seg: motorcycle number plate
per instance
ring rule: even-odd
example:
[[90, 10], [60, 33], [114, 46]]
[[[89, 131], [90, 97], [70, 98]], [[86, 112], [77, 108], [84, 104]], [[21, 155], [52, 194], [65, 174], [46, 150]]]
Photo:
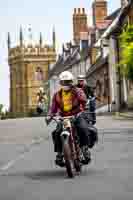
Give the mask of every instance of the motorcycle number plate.
[[63, 123], [65, 129], [66, 128], [71, 128], [71, 123], [69, 119], [65, 119]]

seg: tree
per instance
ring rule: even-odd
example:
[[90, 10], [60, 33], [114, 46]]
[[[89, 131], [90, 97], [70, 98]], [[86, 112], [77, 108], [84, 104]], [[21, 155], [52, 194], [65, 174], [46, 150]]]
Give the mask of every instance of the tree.
[[130, 80], [133, 80], [133, 25], [130, 25], [126, 27], [126, 30], [125, 28], [120, 36], [121, 53], [121, 57], [120, 66], [119, 64], [122, 73], [124, 76]]
[[0, 114], [2, 114], [3, 104], [0, 104]]

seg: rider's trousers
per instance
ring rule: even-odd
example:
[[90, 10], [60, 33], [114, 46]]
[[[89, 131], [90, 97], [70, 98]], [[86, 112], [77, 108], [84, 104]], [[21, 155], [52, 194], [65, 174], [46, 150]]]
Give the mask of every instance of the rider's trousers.
[[[89, 145], [89, 134], [88, 125], [87, 121], [82, 117], [80, 116], [76, 118], [74, 125], [76, 129], [77, 133], [79, 139], [80, 147], [87, 146]], [[54, 145], [54, 151], [57, 152], [62, 152], [62, 146], [61, 139], [60, 135], [62, 131], [62, 128], [58, 126], [57, 125], [56, 131], [55, 129], [52, 133], [52, 137]]]

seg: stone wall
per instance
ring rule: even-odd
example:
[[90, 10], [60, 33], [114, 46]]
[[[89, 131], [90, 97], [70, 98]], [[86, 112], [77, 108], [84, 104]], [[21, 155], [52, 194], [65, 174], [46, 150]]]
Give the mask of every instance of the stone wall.
[[110, 89], [109, 84], [108, 67], [108, 63], [106, 63], [102, 65], [98, 68], [98, 66], [93, 73], [90, 73], [87, 79], [88, 79], [88, 83], [93, 83], [93, 84], [95, 87], [95, 93], [97, 97], [101, 100], [101, 102], [97, 101], [97, 107], [99, 107], [110, 104]]
[[36, 96], [38, 91], [40, 87], [44, 87], [44, 83], [47, 81], [48, 77], [48, 66], [56, 61], [56, 53], [54, 49], [50, 46], [39, 47], [38, 45], [34, 46], [32, 45], [28, 45], [30, 46], [19, 46], [15, 48], [9, 49], [9, 56], [8, 61], [9, 59], [10, 73], [10, 111], [15, 114], [26, 115], [31, 111], [29, 110], [35, 110], [37, 103]]

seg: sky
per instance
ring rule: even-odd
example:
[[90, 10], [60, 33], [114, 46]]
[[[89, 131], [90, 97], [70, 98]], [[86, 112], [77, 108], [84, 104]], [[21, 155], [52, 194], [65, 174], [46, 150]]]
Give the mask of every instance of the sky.
[[[55, 28], [58, 47], [59, 50], [63, 43], [72, 40], [72, 16], [74, 8], [83, 7], [85, 8], [88, 15], [88, 24], [91, 23], [91, 17], [92, 11], [91, 7], [94, 0], [57, 0], [59, 1], [51, 0], [39, 0], [35, 1], [31, 0], [20, 0], [22, 1], [14, 0], [2, 0], [0, 7], [0, 23], [1, 21], [0, 30], [0, 103], [4, 104], [7, 108], [9, 105], [9, 68], [8, 63], [7, 40], [7, 33], [10, 32], [11, 36], [12, 47], [18, 43], [19, 33], [20, 26], [22, 26], [25, 40], [28, 38], [28, 29], [30, 24], [32, 31], [33, 38], [37, 43], [39, 40], [39, 33], [41, 32], [44, 39], [44, 43], [51, 44], [52, 42], [52, 33], [53, 25]], [[120, 0], [108, 0], [108, 13], [110, 13], [119, 7], [120, 7]]]

